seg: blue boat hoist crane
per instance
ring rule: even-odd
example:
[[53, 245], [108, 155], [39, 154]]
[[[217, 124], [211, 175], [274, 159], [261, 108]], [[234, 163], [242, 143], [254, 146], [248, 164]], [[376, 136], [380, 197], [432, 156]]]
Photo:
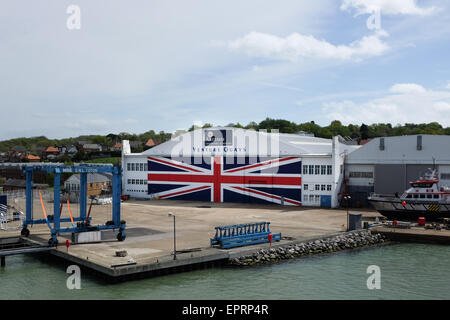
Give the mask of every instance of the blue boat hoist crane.
[[[21, 235], [28, 237], [30, 233], [28, 227], [37, 224], [47, 224], [51, 233], [51, 237], [48, 245], [55, 246], [59, 243], [57, 238], [60, 233], [78, 233], [92, 231], [109, 230], [107, 229], [118, 230], [117, 240], [121, 241], [125, 240], [126, 235], [125, 230], [126, 226], [126, 222], [121, 219], [121, 182], [122, 170], [120, 167], [109, 164], [81, 164], [69, 165], [53, 163], [37, 163], [33, 164], [21, 164], [22, 169], [25, 173], [26, 177], [26, 217], [22, 225]], [[87, 173], [112, 173], [112, 220], [107, 222], [103, 225], [91, 225], [91, 217], [86, 215], [87, 211]], [[54, 198], [53, 215], [46, 215], [46, 219], [33, 219], [33, 212], [32, 208], [33, 204], [33, 183], [32, 179], [33, 175], [33, 171], [44, 171], [48, 174], [54, 173]], [[78, 217], [68, 218], [60, 218], [61, 190], [60, 186], [62, 173], [80, 173], [80, 211]], [[72, 222], [72, 227], [60, 227], [63, 222]]]

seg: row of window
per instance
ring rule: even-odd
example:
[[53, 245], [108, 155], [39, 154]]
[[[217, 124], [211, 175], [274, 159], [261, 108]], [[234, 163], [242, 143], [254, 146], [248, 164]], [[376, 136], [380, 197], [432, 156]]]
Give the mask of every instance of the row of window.
[[313, 175], [332, 175], [332, 165], [303, 165], [303, 174], [306, 175], [306, 174]]
[[146, 163], [127, 163], [127, 171], [148, 171], [148, 164]]
[[132, 184], [143, 185], [147, 184], [147, 180], [143, 179], [128, 179], [127, 181], [129, 185]]
[[303, 201], [306, 202], [313, 202], [320, 203], [320, 195], [304, 195], [303, 197]]
[[[332, 189], [332, 185], [328, 184], [329, 185], [322, 184], [318, 184], [312, 185], [314, 184], [308, 185], [309, 184], [304, 184], [303, 187], [304, 190], [308, 190], [323, 191], [331, 191]], [[311, 185], [311, 190], [310, 188]]]
[[437, 199], [439, 198], [439, 195], [437, 194], [409, 194], [405, 197], [407, 198], [411, 198], [418, 199], [418, 198], [423, 199], [425, 198], [430, 199], [434, 198]]
[[450, 180], [450, 173], [441, 173], [441, 179], [444, 180]]
[[349, 175], [350, 178], [373, 178], [373, 172], [350, 172]]
[[[80, 189], [80, 184], [71, 184], [69, 183], [65, 185], [66, 189], [70, 191], [79, 191]], [[99, 188], [103, 186], [103, 184], [101, 183], [90, 183], [87, 185], [91, 188]]]
[[80, 185], [78, 184], [71, 184], [67, 183], [66, 185], [66, 189], [69, 191], [79, 191], [80, 189]]

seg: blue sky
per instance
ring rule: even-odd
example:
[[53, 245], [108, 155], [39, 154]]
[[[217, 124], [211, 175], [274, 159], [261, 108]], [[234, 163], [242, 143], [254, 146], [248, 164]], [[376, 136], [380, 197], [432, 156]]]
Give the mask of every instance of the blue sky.
[[[318, 0], [314, 1], [286, 0], [275, 1], [261, 0], [120, 1], [116, 0], [28, 1], [3, 1], [0, 5], [0, 102], [1, 113], [0, 140], [16, 137], [44, 135], [52, 138], [124, 132], [141, 133], [151, 129], [168, 132], [188, 128], [193, 122], [220, 125], [239, 122], [260, 121], [267, 117], [288, 119], [297, 122], [313, 121], [325, 126], [335, 119], [354, 124], [382, 122], [398, 123], [439, 121], [443, 126], [450, 126], [450, 18], [448, 1], [430, 0]], [[80, 8], [80, 29], [69, 30], [65, 24], [72, 14], [65, 12], [71, 4]], [[380, 17], [378, 26], [366, 22], [378, 12]]]

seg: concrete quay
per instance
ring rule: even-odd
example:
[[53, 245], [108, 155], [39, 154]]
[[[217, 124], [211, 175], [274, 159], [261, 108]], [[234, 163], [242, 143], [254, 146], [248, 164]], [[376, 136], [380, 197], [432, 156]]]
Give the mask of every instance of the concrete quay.
[[430, 229], [426, 229], [422, 227], [412, 227], [409, 229], [391, 228], [384, 226], [378, 226], [371, 229], [374, 233], [375, 232], [379, 233], [383, 235], [388, 239], [392, 241], [405, 242], [424, 243], [441, 244], [446, 245], [450, 245], [450, 230], [441, 229], [441, 230]]
[[[116, 234], [112, 231], [103, 231], [103, 240], [95, 243], [73, 244], [67, 249], [65, 245], [66, 240], [71, 238], [71, 234], [62, 234], [58, 237], [59, 246], [49, 251], [51, 255], [61, 258], [67, 263], [77, 265], [112, 280], [124, 280], [139, 277], [160, 275], [227, 263], [230, 259], [264, 248], [268, 248], [270, 244], [265, 244], [229, 249], [210, 248], [209, 239], [215, 235], [214, 226], [266, 221], [270, 222], [270, 228], [273, 233], [282, 232], [283, 239], [279, 242], [273, 243], [271, 247], [284, 246], [305, 241], [320, 239], [343, 233], [346, 227], [347, 215], [345, 210], [269, 205], [214, 203], [166, 200], [144, 201], [140, 200], [122, 202], [122, 219], [127, 221], [127, 238], [122, 243], [116, 240]], [[50, 236], [47, 225], [36, 225], [31, 228], [30, 240], [45, 246]], [[111, 212], [108, 205], [99, 205], [92, 208], [92, 224], [102, 224], [110, 219]], [[176, 216], [176, 237], [177, 259], [173, 260], [173, 245], [174, 241], [173, 218], [168, 216], [169, 211]], [[365, 218], [372, 219], [379, 214], [373, 211], [359, 211]], [[42, 215], [40, 203], [34, 203], [34, 217], [38, 218]], [[17, 236], [21, 231], [6, 231], [1, 236]], [[127, 255], [123, 257], [116, 256], [116, 251], [126, 251]], [[76, 211], [76, 203], [71, 210]], [[63, 210], [62, 216], [68, 214]]]

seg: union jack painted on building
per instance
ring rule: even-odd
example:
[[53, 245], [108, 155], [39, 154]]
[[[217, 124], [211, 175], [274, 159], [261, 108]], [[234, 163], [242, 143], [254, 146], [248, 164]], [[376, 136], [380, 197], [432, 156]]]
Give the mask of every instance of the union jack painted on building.
[[163, 199], [195, 200], [217, 202], [260, 202], [265, 203], [270, 202], [279, 204], [283, 201], [285, 205], [301, 205], [301, 158], [297, 157], [262, 158], [236, 157], [232, 158], [221, 156], [215, 156], [209, 161], [192, 157], [184, 160], [180, 159], [175, 160], [169, 157], [148, 157], [148, 194]]

